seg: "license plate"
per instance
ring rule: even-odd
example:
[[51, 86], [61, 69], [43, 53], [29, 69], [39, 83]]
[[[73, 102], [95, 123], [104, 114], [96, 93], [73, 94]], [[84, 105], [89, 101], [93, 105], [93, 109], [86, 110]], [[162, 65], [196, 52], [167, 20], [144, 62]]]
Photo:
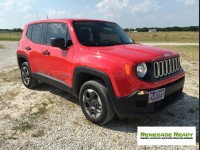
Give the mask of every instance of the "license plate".
[[150, 103], [158, 101], [164, 99], [165, 93], [165, 88], [161, 88], [163, 89], [160, 89], [152, 91], [149, 92], [149, 96], [148, 103]]

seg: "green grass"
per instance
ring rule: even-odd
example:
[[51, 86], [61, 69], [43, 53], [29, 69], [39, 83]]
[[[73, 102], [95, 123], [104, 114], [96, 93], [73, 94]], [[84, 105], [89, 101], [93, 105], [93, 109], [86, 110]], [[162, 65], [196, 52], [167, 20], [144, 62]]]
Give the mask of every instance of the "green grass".
[[32, 115], [36, 117], [36, 116], [41, 115], [45, 113], [46, 113], [47, 110], [46, 107], [42, 106], [43, 107], [39, 107], [37, 111], [38, 112], [33, 113]]
[[176, 51], [176, 52], [180, 53], [181, 57], [182, 58], [187, 61], [191, 62], [192, 61], [199, 61], [199, 46], [158, 46], [160, 47], [172, 50], [172, 51]]
[[13, 140], [17, 140], [19, 138], [12, 136], [10, 137], [9, 137], [6, 139]]
[[30, 136], [37, 138], [38, 137], [42, 137], [44, 134], [44, 130], [38, 130], [38, 131]]
[[11, 129], [17, 131], [18, 130], [22, 132], [24, 132], [33, 128], [33, 126], [27, 122], [22, 122], [17, 126], [16, 126]]
[[3, 44], [2, 46], [0, 43], [0, 49], [4, 49], [5, 48]]
[[184, 43], [198, 43], [199, 41], [199, 32], [153, 32], [128, 32], [129, 36], [133, 38], [135, 41], [140, 43], [145, 42], [167, 42]]
[[11, 33], [7, 32], [5, 33], [0, 33], [0, 41], [19, 41], [21, 39], [22, 33], [20, 32], [9, 32]]
[[[198, 43], [199, 41], [199, 32], [154, 32], [156, 33], [148, 32], [129, 32], [128, 34], [137, 42], [172, 42], [189, 43]], [[0, 41], [18, 41], [21, 39], [22, 33], [20, 32], [10, 32], [10, 34], [8, 33], [0, 33]]]

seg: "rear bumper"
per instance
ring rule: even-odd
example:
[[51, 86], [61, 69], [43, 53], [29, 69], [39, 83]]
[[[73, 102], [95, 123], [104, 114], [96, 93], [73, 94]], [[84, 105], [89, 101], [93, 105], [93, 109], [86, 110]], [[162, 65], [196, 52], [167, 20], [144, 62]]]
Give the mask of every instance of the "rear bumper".
[[142, 95], [138, 95], [137, 93], [139, 92], [135, 92], [131, 95], [127, 97], [121, 97], [119, 98], [117, 97], [113, 99], [113, 105], [118, 116], [123, 117], [131, 117], [144, 115], [146, 114], [155, 113], [162, 110], [167, 107], [171, 105], [182, 98], [183, 96], [182, 92], [184, 84], [185, 78], [183, 77], [169, 84], [159, 87], [155, 89], [147, 89], [144, 91], [150, 91], [162, 88], [165, 88], [165, 98], [162, 100], [152, 103], [148, 103], [148, 94]]

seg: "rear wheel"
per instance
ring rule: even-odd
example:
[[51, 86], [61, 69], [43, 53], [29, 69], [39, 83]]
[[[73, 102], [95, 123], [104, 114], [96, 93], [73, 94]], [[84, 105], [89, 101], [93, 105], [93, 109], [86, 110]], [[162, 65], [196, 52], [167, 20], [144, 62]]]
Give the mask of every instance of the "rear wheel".
[[32, 75], [32, 73], [30, 69], [29, 64], [27, 62], [23, 62], [25, 63], [22, 63], [21, 68], [21, 78], [23, 83], [26, 87], [31, 89], [37, 86], [38, 82]]
[[80, 99], [80, 104], [83, 112], [86, 118], [92, 122], [96, 124], [104, 124], [108, 122], [113, 118], [115, 113], [112, 105], [110, 99], [107, 89], [100, 81], [91, 80], [93, 81], [88, 81], [83, 84], [81, 88], [79, 97]]

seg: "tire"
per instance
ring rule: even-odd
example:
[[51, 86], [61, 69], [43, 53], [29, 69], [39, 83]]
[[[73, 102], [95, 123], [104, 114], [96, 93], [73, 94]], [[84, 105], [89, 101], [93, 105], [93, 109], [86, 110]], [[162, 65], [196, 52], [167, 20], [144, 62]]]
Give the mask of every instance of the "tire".
[[102, 125], [108, 123], [114, 117], [115, 113], [114, 109], [111, 103], [110, 97], [106, 87], [99, 81], [93, 80], [89, 81], [88, 81], [83, 84], [80, 90], [79, 97], [81, 108], [86, 118], [95, 124]]
[[32, 76], [32, 72], [31, 71], [28, 63], [27, 62], [23, 62], [25, 63], [22, 63], [21, 68], [21, 78], [24, 85], [26, 87], [30, 89], [32, 89], [38, 85], [38, 81]]

